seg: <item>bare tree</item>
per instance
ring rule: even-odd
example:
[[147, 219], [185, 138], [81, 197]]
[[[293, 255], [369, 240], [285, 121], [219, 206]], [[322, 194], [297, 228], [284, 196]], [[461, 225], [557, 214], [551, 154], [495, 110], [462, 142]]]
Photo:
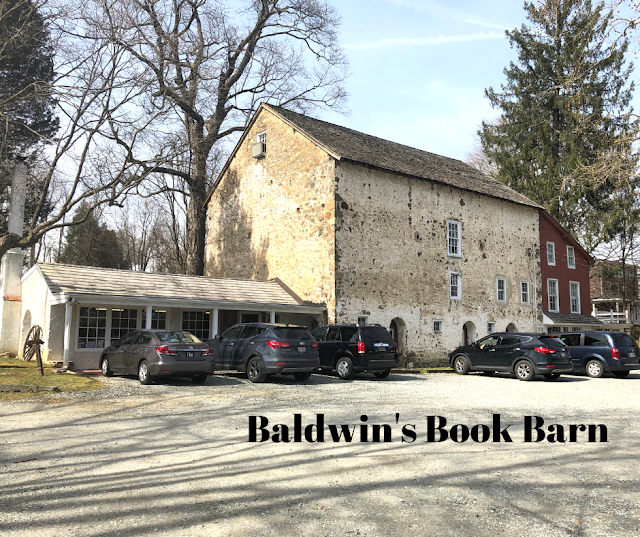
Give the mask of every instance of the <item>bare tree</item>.
[[[146, 195], [152, 194], [161, 174], [182, 181], [189, 196], [186, 218], [186, 271], [190, 274], [203, 274], [207, 208], [224, 143], [243, 131], [260, 102], [269, 102], [306, 112], [322, 107], [340, 109], [347, 97], [342, 83], [347, 74], [347, 61], [337, 42], [338, 16], [325, 0], [247, 0], [240, 2], [201, 0], [90, 0], [77, 6], [73, 25], [68, 28], [69, 35], [87, 34], [114, 48], [114, 54], [126, 58], [127, 69], [118, 74], [117, 86], [129, 95], [137, 94], [126, 114], [110, 114], [110, 139], [126, 152], [125, 166], [139, 165], [139, 178], [146, 178]], [[172, 191], [165, 185], [158, 191]]]

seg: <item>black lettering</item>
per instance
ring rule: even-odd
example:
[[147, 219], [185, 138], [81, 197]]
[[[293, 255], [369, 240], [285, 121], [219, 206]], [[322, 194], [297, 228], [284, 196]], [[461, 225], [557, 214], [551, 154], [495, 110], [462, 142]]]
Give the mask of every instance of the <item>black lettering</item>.
[[[525, 416], [524, 421], [525, 430], [524, 433], [524, 442], [539, 442], [545, 440], [545, 434], [541, 428], [544, 423], [543, 417], [535, 416]], [[536, 432], [536, 439], [532, 441], [532, 433], [534, 429]], [[532, 418], [535, 418], [536, 422], [536, 425], [532, 427]]]
[[548, 427], [549, 433], [547, 437], [547, 442], [554, 443], [559, 442], [564, 443], [566, 442], [566, 438], [564, 434], [564, 426], [557, 424], [553, 424]]
[[384, 438], [383, 442], [392, 442], [392, 433], [391, 426], [387, 424], [378, 425], [377, 424], [372, 426], [373, 432], [373, 442], [381, 442], [380, 437], [380, 430], [382, 429], [384, 432]]
[[[360, 429], [360, 442], [368, 442], [368, 426], [365, 424], [361, 424]], [[362, 422], [366, 422], [368, 420], [368, 416], [367, 415], [363, 415], [359, 418]]]
[[583, 432], [587, 430], [587, 427], [583, 424], [573, 424], [571, 425], [570, 426], [570, 435], [569, 442], [577, 442], [577, 433], [578, 431]]
[[[448, 432], [444, 428], [447, 422], [446, 418], [439, 416], [427, 416], [427, 442], [442, 442], [447, 440], [448, 436]], [[435, 432], [439, 431], [439, 438], [437, 441], [435, 438]], [[435, 425], [435, 418], [438, 418], [438, 426]]]
[[500, 420], [500, 414], [493, 414], [493, 442], [501, 442], [501, 438], [505, 442], [513, 442], [508, 432], [509, 425], [502, 430], [499, 428], [501, 427]]
[[249, 442], [258, 442], [257, 438], [256, 434], [259, 429], [261, 432], [261, 438], [259, 442], [263, 442], [269, 440], [269, 431], [266, 430], [266, 426], [268, 425], [268, 419], [263, 416], [259, 416], [260, 420], [260, 426], [257, 426], [257, 416], [249, 416]]
[[[487, 425], [479, 424], [472, 427], [471, 432], [471, 437], [473, 441], [479, 443], [483, 443], [487, 441], [490, 437], [490, 429]], [[480, 431], [482, 431], [482, 436], [480, 436]]]
[[340, 442], [343, 435], [346, 442], [351, 442], [355, 431], [356, 426], [354, 425], [352, 429], [350, 430], [348, 425], [344, 425], [344, 424], [340, 426], [340, 432], [338, 432], [338, 425], [329, 424], [328, 427], [334, 442]]
[[462, 424], [458, 424], [451, 428], [450, 437], [452, 441], [459, 443], [465, 442], [469, 437], [469, 430], [467, 426]]
[[294, 414], [294, 442], [301, 442], [302, 440], [302, 415], [300, 414]]
[[[308, 442], [324, 442], [324, 414], [316, 414], [316, 424], [311, 424], [306, 426], [305, 431], [305, 440]], [[313, 430], [314, 426], [316, 429], [316, 439], [313, 438]]]
[[600, 438], [599, 442], [607, 442], [608, 433], [606, 425], [603, 424], [595, 425], [590, 424], [588, 427], [588, 442], [596, 442], [596, 432], [598, 428], [600, 431]]
[[278, 424], [273, 427], [272, 441], [276, 443], [284, 442], [289, 444], [290, 440], [287, 426], [283, 424]]
[[[413, 443], [417, 438], [417, 434], [415, 430], [415, 424], [405, 424], [402, 428], [402, 435], [403, 433], [402, 442]], [[408, 440], [404, 437], [411, 438]]]

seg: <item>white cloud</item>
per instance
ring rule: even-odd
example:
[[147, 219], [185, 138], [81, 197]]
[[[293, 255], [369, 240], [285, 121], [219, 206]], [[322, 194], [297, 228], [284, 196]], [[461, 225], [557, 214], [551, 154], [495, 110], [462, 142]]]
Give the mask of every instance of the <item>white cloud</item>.
[[503, 30], [508, 28], [504, 25], [497, 24], [474, 16], [457, 9], [441, 5], [431, 0], [386, 0], [388, 3], [409, 8], [419, 12], [427, 13], [433, 16], [460, 21], [492, 28], [503, 29]]
[[456, 35], [419, 38], [388, 38], [368, 43], [358, 44], [348, 44], [343, 47], [348, 50], [365, 50], [385, 48], [401, 45], [408, 46], [427, 46], [452, 43], [465, 42], [489, 39], [504, 39], [504, 34], [500, 32], [482, 32], [466, 35]]

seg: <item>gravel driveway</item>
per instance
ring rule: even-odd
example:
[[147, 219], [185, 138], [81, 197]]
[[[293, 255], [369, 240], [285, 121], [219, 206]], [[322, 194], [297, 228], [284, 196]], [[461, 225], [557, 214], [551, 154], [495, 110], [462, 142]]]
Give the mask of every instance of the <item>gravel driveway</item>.
[[[637, 416], [640, 405], [640, 375], [632, 374], [628, 379], [564, 377], [554, 382], [521, 382], [505, 376], [432, 374], [424, 375], [392, 375], [384, 381], [365, 374], [348, 383], [331, 376], [315, 375], [306, 383], [277, 377], [257, 386], [236, 375], [215, 375], [202, 387], [181, 379], [147, 387], [130, 378], [103, 379], [109, 387], [97, 393], [48, 395], [38, 399], [0, 403], [0, 534], [7, 536], [111, 536], [168, 535], [181, 536], [326, 535], [567, 536], [640, 536], [640, 438]], [[505, 427], [514, 442], [427, 442], [428, 416], [444, 416], [450, 424], [492, 424], [493, 414], [500, 414], [501, 429]], [[523, 418], [528, 415], [542, 416], [546, 424], [606, 424], [608, 442], [589, 443], [584, 432], [576, 443], [523, 442]], [[267, 417], [270, 437], [275, 423], [287, 424], [293, 440], [294, 414], [300, 414], [303, 426], [316, 422], [318, 414], [324, 414], [325, 442], [290, 442], [248, 443], [249, 415]], [[354, 442], [333, 442], [328, 425], [356, 425]], [[388, 424], [393, 442], [371, 442], [375, 424]], [[402, 426], [411, 424], [417, 438], [413, 443], [402, 442]], [[360, 426], [365, 426], [369, 442], [359, 442]], [[384, 440], [385, 427], [378, 430]]]

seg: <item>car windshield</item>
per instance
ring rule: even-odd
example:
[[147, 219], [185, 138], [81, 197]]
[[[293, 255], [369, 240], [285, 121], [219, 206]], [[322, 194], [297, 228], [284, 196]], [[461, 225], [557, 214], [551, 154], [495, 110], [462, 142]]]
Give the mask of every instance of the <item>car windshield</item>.
[[176, 331], [166, 331], [164, 332], [156, 332], [156, 335], [161, 342], [166, 343], [203, 343], [200, 339], [188, 332]]
[[291, 339], [304, 340], [313, 339], [313, 338], [306, 329], [300, 327], [296, 328], [290, 327], [278, 327], [273, 329], [273, 333], [277, 338], [286, 340]]
[[390, 344], [395, 344], [393, 338], [386, 328], [379, 326], [371, 326], [367, 327], [360, 327], [361, 336], [362, 340], [366, 343], [377, 342], [382, 342]]

